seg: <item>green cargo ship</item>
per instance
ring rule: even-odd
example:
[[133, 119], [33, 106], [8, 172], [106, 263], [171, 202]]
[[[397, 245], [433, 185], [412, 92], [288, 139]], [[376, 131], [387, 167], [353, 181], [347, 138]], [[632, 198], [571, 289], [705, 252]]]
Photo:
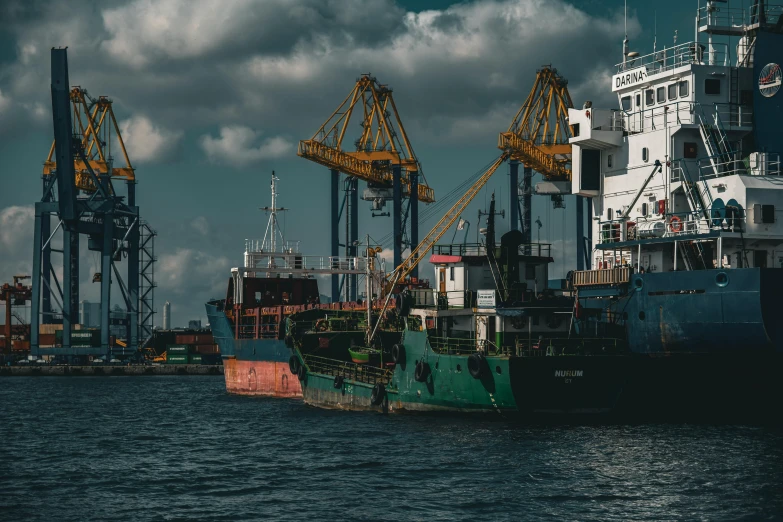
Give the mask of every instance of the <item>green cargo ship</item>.
[[[503, 235], [498, 248], [489, 238], [488, 244], [436, 245], [429, 261], [435, 266], [437, 289], [409, 289], [400, 309], [394, 311], [405, 324], [401, 339], [390, 347], [374, 341], [365, 349], [335, 345], [328, 356], [297, 348], [299, 341], [295, 334], [290, 369], [301, 381], [304, 400], [308, 405], [333, 409], [393, 412], [478, 412], [507, 414], [550, 409], [549, 397], [559, 397], [557, 404], [571, 410], [610, 409], [616, 398], [617, 386], [603, 387], [593, 379], [606, 372], [588, 371], [588, 377], [575, 365], [599, 362], [594, 356], [583, 361], [578, 357], [600, 350], [607, 354], [617, 354], [624, 349], [617, 341], [573, 336], [574, 310], [573, 297], [556, 293], [540, 282], [548, 280], [549, 244], [523, 244], [518, 230]], [[601, 390], [600, 398], [584, 392], [590, 390]], [[376, 357], [361, 358], [364, 353], [378, 353]]]

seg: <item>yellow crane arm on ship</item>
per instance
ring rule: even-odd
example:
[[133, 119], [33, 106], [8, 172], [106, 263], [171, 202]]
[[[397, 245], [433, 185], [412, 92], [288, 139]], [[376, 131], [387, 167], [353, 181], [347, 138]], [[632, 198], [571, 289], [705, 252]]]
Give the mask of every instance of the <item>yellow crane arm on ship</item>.
[[409, 276], [413, 270], [424, 258], [427, 253], [443, 236], [455, 222], [500, 166], [504, 162], [510, 157], [510, 152], [503, 152], [452, 207], [448, 211], [412, 251], [406, 259], [387, 276], [384, 286], [384, 295], [390, 295], [395, 285]]

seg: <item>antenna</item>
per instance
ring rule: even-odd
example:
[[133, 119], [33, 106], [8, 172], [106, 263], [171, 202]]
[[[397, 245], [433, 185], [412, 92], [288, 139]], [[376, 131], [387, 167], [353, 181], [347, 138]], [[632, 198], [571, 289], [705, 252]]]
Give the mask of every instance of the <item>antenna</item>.
[[628, 40], [627, 29], [627, 0], [624, 1], [625, 9], [625, 16], [624, 14], [625, 22], [625, 36], [623, 42], [623, 69], [627, 68], [627, 59], [629, 52]]
[[657, 10], [655, 10], [654, 13], [654, 41], [653, 48], [654, 54], [657, 50]]

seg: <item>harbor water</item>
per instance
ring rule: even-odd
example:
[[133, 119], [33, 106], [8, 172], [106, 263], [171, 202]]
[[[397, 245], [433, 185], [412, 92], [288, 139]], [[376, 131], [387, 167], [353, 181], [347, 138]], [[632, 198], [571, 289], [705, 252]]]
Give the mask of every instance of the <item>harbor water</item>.
[[779, 427], [707, 424], [519, 425], [498, 418], [470, 419], [449, 417], [397, 416], [316, 410], [294, 400], [264, 399], [226, 395], [222, 376], [156, 377], [23, 377], [3, 379], [0, 392], [0, 520], [488, 520], [779, 520], [783, 512], [783, 433]]

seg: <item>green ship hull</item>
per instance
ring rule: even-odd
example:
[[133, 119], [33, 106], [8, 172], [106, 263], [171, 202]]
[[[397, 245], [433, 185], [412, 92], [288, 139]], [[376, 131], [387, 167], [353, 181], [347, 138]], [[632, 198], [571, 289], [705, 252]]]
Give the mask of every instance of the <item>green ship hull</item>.
[[[406, 412], [430, 412], [511, 413], [517, 410], [509, 378], [509, 355], [486, 355], [480, 377], [474, 377], [468, 369], [470, 355], [477, 352], [442, 349], [433, 349], [425, 332], [406, 330], [400, 342], [404, 348], [404, 359], [393, 366], [374, 368], [349, 363], [323, 360], [315, 357], [303, 357], [298, 351], [296, 356], [306, 369], [302, 376], [304, 402], [315, 407], [353, 411]], [[421, 363], [427, 363], [426, 378], [416, 380], [416, 367]], [[379, 385], [383, 390], [379, 394]]]

